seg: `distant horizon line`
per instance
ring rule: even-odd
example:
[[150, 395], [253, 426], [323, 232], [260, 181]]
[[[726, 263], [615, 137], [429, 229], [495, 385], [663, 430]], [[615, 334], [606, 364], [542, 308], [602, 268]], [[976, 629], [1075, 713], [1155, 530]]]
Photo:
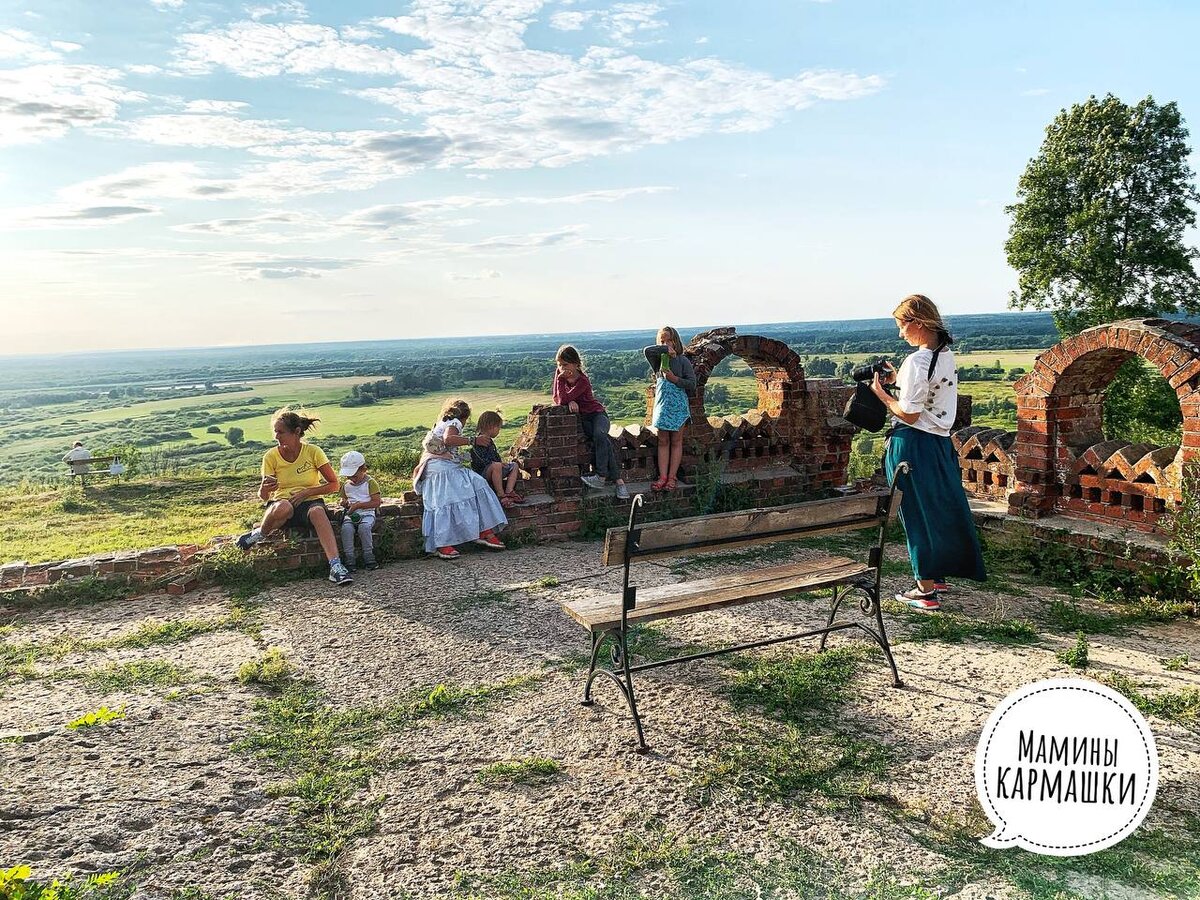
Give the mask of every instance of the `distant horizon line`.
[[[374, 339], [354, 339], [331, 341], [296, 341], [260, 344], [225, 344], [115, 348], [91, 350], [71, 350], [55, 352], [0, 353], [0, 363], [7, 361], [149, 353], [179, 352], [183, 353], [222, 350], [259, 350], [271, 348], [308, 347], [360, 345], [368, 346], [465, 339], [510, 338], [549, 338], [609, 334], [616, 335], [648, 331], [653, 329], [633, 327], [616, 329], [595, 329], [588, 331], [555, 331], [511, 332]], [[737, 329], [771, 326], [830, 325], [852, 323], [889, 322], [889, 316], [876, 317], [765, 322], [727, 323], [719, 325], [683, 326], [678, 330], [699, 333], [717, 328], [730, 327]], [[1014, 310], [1006, 309], [995, 312], [977, 312], [945, 315], [946, 320], [953, 320], [1010, 315], [1015, 316], [1051, 316], [1051, 312], [1040, 310]]]

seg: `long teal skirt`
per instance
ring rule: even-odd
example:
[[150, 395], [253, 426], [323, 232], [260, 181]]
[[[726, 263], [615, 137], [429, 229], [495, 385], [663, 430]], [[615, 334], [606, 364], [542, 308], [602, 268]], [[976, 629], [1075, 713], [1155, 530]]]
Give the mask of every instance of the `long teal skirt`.
[[983, 582], [986, 576], [975, 525], [962, 484], [957, 455], [950, 438], [934, 435], [916, 428], [898, 426], [888, 441], [884, 463], [885, 473], [890, 481], [899, 462], [906, 461], [911, 465], [911, 474], [898, 476], [897, 486], [903, 493], [899, 514], [905, 533], [914, 576], [919, 580], [964, 577]]

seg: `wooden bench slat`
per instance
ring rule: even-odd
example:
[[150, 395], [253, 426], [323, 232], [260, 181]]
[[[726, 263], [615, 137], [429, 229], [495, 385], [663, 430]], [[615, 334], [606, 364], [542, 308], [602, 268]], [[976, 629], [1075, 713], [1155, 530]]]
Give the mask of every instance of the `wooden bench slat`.
[[[651, 588], [638, 592], [636, 608], [628, 613], [629, 623], [645, 622], [739, 604], [796, 591], [811, 591], [845, 582], [872, 571], [869, 566], [843, 557], [825, 557], [796, 564]], [[608, 594], [568, 601], [562, 604], [564, 611], [589, 631], [601, 631], [620, 626], [622, 595]]]
[[[888, 498], [888, 491], [870, 491], [850, 496], [766, 508], [678, 519], [642, 525], [638, 561], [715, 551], [723, 551], [745, 546], [871, 527], [879, 524], [879, 500]], [[624, 564], [624, 552], [628, 528], [608, 529], [601, 562], [607, 566]], [[773, 532], [804, 528], [807, 534], [768, 536]], [[688, 546], [699, 542], [712, 542], [711, 546]]]

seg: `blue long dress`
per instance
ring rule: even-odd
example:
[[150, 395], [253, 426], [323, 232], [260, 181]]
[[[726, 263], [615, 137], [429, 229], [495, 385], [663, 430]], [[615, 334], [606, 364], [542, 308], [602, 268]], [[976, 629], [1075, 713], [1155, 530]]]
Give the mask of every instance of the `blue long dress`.
[[432, 552], [438, 548], [466, 543], [477, 539], [481, 532], [491, 529], [497, 531], [504, 527], [508, 520], [496, 494], [483, 478], [457, 461], [433, 458], [429, 460], [418, 481], [414, 483], [414, 490], [421, 496], [424, 508], [422, 527], [426, 552]]

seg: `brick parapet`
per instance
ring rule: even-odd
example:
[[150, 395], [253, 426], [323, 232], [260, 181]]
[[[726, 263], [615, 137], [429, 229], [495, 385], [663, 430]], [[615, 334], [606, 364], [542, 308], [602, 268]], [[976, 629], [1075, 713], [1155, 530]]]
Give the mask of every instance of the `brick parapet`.
[[[1011, 513], [1036, 518], [1057, 513], [1148, 531], [1159, 529], [1161, 519], [1181, 501], [1183, 468], [1200, 460], [1200, 325], [1157, 319], [1132, 319], [1088, 329], [1039, 355], [1032, 371], [1016, 383], [1018, 424], [1014, 445], [1013, 491], [1008, 501]], [[1183, 417], [1182, 440], [1177, 448], [1106, 440], [1103, 431], [1104, 392], [1122, 364], [1137, 354], [1156, 368], [1176, 393]], [[964, 481], [978, 468], [964, 460]]]

